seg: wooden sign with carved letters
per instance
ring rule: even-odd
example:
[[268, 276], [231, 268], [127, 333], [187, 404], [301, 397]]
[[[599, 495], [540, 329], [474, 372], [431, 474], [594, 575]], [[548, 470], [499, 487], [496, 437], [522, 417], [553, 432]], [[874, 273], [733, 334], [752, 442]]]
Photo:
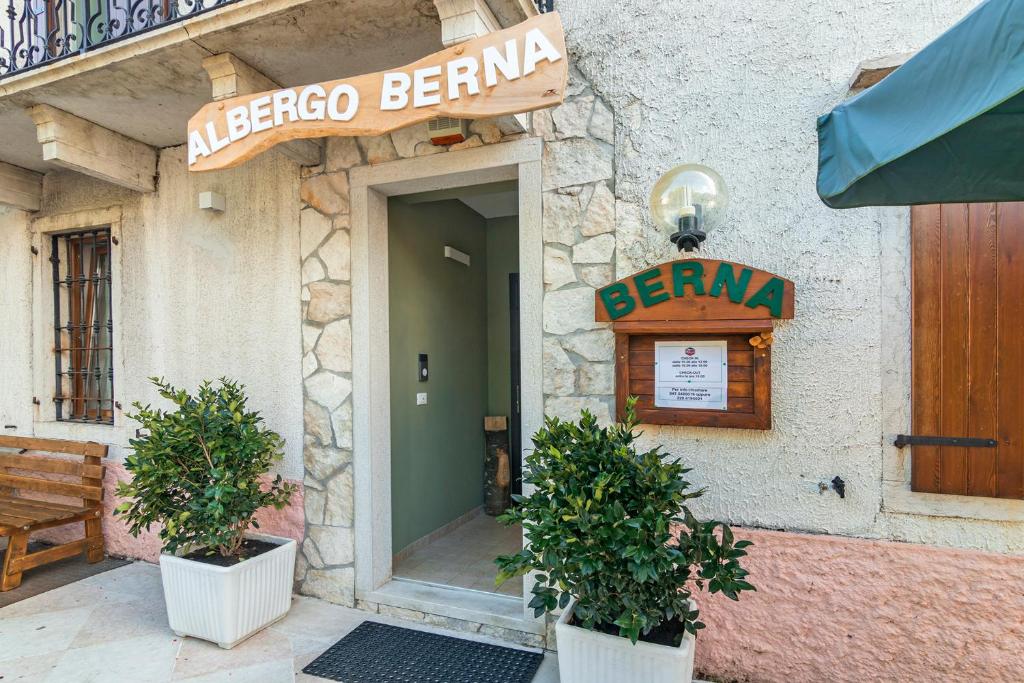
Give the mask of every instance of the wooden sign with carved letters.
[[596, 321], [611, 322], [616, 341], [616, 399], [618, 419], [624, 418], [627, 398], [636, 396], [635, 412], [642, 423], [655, 424], [762, 429], [771, 429], [771, 353], [773, 321], [795, 317], [795, 288], [791, 281], [742, 264], [708, 259], [690, 259], [661, 264], [608, 285], [596, 293]]
[[207, 104], [188, 123], [189, 169], [195, 172], [234, 167], [279, 143], [294, 139], [333, 136], [379, 135], [440, 116], [468, 119], [488, 118], [531, 111], [562, 103], [569, 70], [563, 29], [557, 12], [536, 16], [516, 26], [456, 45], [402, 68], [355, 77], [243, 96]]

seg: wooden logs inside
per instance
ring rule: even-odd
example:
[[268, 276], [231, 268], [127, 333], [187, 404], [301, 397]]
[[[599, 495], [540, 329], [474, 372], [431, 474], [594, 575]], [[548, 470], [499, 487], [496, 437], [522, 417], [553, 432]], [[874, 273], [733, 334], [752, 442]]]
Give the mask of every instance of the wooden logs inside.
[[511, 505], [508, 420], [506, 416], [489, 416], [484, 419], [486, 450], [484, 466], [484, 508], [487, 515], [496, 516], [505, 512]]

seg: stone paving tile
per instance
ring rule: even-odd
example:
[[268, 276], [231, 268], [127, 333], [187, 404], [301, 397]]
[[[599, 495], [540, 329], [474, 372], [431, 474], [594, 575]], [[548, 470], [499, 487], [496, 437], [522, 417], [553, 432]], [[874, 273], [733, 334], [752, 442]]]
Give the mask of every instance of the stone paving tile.
[[206, 674], [239, 670], [247, 667], [285, 661], [290, 669], [290, 663], [293, 658], [292, 646], [288, 637], [271, 629], [266, 629], [256, 634], [246, 641], [229, 650], [224, 650], [214, 643], [185, 637], [177, 654], [172, 680], [176, 681], [189, 679]]
[[42, 683], [109, 683], [113, 681], [122, 681], [136, 683], [162, 683], [167, 681], [181, 643], [171, 632], [160, 635], [135, 638], [117, 638], [117, 633], [111, 633], [111, 638], [107, 643], [80, 648], [69, 649], [62, 653], [55, 666]]
[[285, 634], [295, 642], [303, 642], [310, 639], [335, 642], [357, 626], [370, 616], [367, 612], [346, 609], [317, 599], [296, 596], [287, 617], [269, 628], [274, 631]]
[[[291, 683], [294, 679], [292, 660], [289, 658], [247, 666], [242, 666], [185, 679], [174, 679], [185, 681], [189, 683]], [[314, 678], [320, 683], [324, 683], [325, 679]]]
[[54, 657], [50, 654], [27, 657], [19, 657], [0, 661], [0, 673], [3, 683], [8, 683], [15, 681], [29, 683], [37, 683], [44, 680], [54, 668], [56, 664]]
[[79, 631], [69, 647], [73, 649], [110, 642], [112, 634], [130, 634], [135, 637], [154, 636], [166, 637], [168, 632], [168, 624], [162, 601], [158, 602], [138, 599], [121, 602], [106, 600], [93, 608], [87, 621]]
[[61, 654], [68, 649], [72, 642], [89, 619], [92, 612], [92, 608], [78, 608], [17, 617], [7, 618], [5, 613], [0, 612], [0, 643], [4, 643], [6, 647], [0, 648], [0, 661], [17, 657], [28, 657], [47, 654]]
[[[289, 616], [229, 651], [197, 639], [176, 637], [167, 625], [158, 566], [137, 562], [49, 592], [0, 609], [0, 680], [5, 683], [12, 681], [39, 683], [161, 683], [185, 681], [192, 683], [274, 683], [290, 681], [324, 681], [301, 673], [301, 669], [359, 624], [368, 619], [460, 637], [468, 635], [347, 608], [304, 596], [295, 596]], [[558, 683], [556, 657], [549, 653], [533, 683]], [[470, 639], [507, 644], [472, 633]]]
[[[71, 609], [81, 607], [90, 609], [105, 603], [121, 603], [135, 599], [133, 596], [94, 586], [86, 585], [82, 582], [76, 582], [74, 591], [68, 591], [64, 589], [56, 589], [13, 604], [0, 609], [0, 620]], [[163, 606], [162, 595], [159, 604]]]

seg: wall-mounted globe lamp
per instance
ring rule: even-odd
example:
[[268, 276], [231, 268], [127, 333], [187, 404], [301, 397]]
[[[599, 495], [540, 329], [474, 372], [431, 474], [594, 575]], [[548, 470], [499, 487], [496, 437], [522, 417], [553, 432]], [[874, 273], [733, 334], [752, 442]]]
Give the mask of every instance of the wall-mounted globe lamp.
[[705, 240], [707, 231], [715, 227], [722, 217], [728, 202], [728, 191], [722, 177], [711, 168], [698, 164], [684, 164], [674, 168], [663, 175], [652, 188], [650, 199], [650, 212], [657, 225], [671, 232], [671, 240], [679, 250], [689, 252], [699, 249], [701, 243]]

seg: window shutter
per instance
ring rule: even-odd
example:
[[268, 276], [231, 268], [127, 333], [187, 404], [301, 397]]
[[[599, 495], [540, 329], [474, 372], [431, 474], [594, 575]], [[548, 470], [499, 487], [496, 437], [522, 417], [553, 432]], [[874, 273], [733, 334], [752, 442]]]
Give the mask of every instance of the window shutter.
[[1024, 499], [1024, 204], [1020, 203], [918, 206], [912, 209], [912, 379], [913, 434], [918, 435], [996, 439], [996, 448], [972, 448], [945, 446], [914, 446], [912, 452], [912, 490], [923, 492]]

